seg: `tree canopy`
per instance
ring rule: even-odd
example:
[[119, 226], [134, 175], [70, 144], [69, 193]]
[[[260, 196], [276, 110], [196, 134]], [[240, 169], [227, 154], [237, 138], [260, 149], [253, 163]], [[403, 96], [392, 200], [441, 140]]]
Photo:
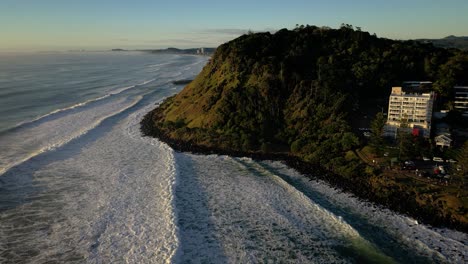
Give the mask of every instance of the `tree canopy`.
[[[249, 33], [218, 47], [212, 58], [195, 80], [180, 93], [163, 104], [159, 113], [154, 119], [155, 126], [169, 136], [195, 144], [247, 151], [278, 152], [288, 152], [308, 162], [315, 163], [342, 174], [357, 165], [344, 159], [345, 154], [359, 144], [359, 140], [352, 132], [348, 118], [353, 114], [351, 105], [364, 104], [370, 98], [388, 98], [392, 85], [397, 85], [406, 80], [436, 80], [436, 89], [443, 94], [450, 95], [453, 84], [467, 83], [468, 55], [462, 51], [437, 48], [431, 44], [414, 41], [398, 41], [377, 37], [344, 23], [340, 29], [298, 25], [294, 30], [281, 29], [275, 33]], [[380, 121], [373, 129], [375, 135], [381, 128]]]

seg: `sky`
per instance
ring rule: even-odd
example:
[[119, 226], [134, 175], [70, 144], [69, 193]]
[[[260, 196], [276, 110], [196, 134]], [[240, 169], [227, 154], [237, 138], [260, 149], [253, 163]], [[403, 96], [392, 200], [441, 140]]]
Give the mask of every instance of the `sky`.
[[0, 51], [44, 51], [77, 49], [98, 50], [115, 48], [138, 49], [176, 47], [180, 48], [199, 47], [215, 47], [250, 31], [273, 31], [285, 28], [293, 29], [296, 24], [337, 27], [344, 23], [360, 27], [364, 30], [379, 36], [394, 39], [441, 38], [449, 35], [468, 36], [468, 0], [327, 0], [245, 0], [217, 1], [159, 0], [0, 0]]

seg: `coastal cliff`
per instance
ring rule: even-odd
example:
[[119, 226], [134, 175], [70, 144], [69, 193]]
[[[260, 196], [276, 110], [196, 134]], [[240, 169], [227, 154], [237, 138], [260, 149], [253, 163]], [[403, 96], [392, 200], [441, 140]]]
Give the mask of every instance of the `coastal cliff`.
[[310, 176], [320, 178], [364, 198], [384, 204], [395, 210], [412, 215], [429, 223], [448, 226], [467, 231], [466, 213], [456, 215], [430, 205], [422, 207], [418, 194], [386, 179], [378, 173], [371, 171], [355, 154], [355, 150], [361, 143], [353, 125], [363, 109], [379, 100], [387, 99], [392, 85], [397, 85], [405, 80], [437, 80], [433, 88], [441, 94], [451, 94], [452, 83], [461, 78], [468, 78], [461, 72], [453, 71], [451, 75], [443, 74], [461, 56], [459, 51], [437, 48], [430, 44], [408, 41], [397, 41], [380, 38], [346, 24], [339, 29], [321, 28], [313, 26], [301, 26], [293, 30], [282, 29], [274, 34], [266, 33], [247, 34], [220, 46], [199, 75], [178, 94], [168, 99], [146, 116], [142, 122], [142, 130], [145, 135], [157, 137], [177, 150], [204, 153], [220, 153], [238, 156], [248, 156], [258, 159], [284, 160], [291, 166]]

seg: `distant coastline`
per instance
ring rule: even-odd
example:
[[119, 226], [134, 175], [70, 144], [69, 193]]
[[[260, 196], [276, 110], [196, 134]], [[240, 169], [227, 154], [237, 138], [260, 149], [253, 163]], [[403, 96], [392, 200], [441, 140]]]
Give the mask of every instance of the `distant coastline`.
[[207, 48], [194, 48], [182, 49], [170, 47], [169, 48], [163, 49], [138, 49], [134, 50], [130, 49], [114, 48], [109, 51], [114, 52], [123, 52], [136, 51], [149, 53], [156, 54], [172, 54], [193, 55], [200, 55], [209, 56], [213, 54], [215, 52], [216, 48], [209, 47]]

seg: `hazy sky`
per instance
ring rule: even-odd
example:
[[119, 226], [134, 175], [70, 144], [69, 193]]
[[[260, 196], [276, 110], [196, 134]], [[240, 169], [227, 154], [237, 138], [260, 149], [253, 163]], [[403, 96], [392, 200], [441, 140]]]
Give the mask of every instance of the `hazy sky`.
[[379, 36], [396, 39], [429, 38], [440, 38], [449, 35], [468, 36], [468, 0], [326, 0], [322, 1], [310, 0], [237, 0], [223, 1], [201, 0], [197, 1], [175, 0], [0, 0], [0, 51], [43, 50], [133, 48], [148, 48], [216, 46], [240, 35], [250, 29], [254, 31], [274, 30], [284, 28], [292, 28], [297, 24], [306, 24], [336, 28], [342, 23], [352, 24]]

